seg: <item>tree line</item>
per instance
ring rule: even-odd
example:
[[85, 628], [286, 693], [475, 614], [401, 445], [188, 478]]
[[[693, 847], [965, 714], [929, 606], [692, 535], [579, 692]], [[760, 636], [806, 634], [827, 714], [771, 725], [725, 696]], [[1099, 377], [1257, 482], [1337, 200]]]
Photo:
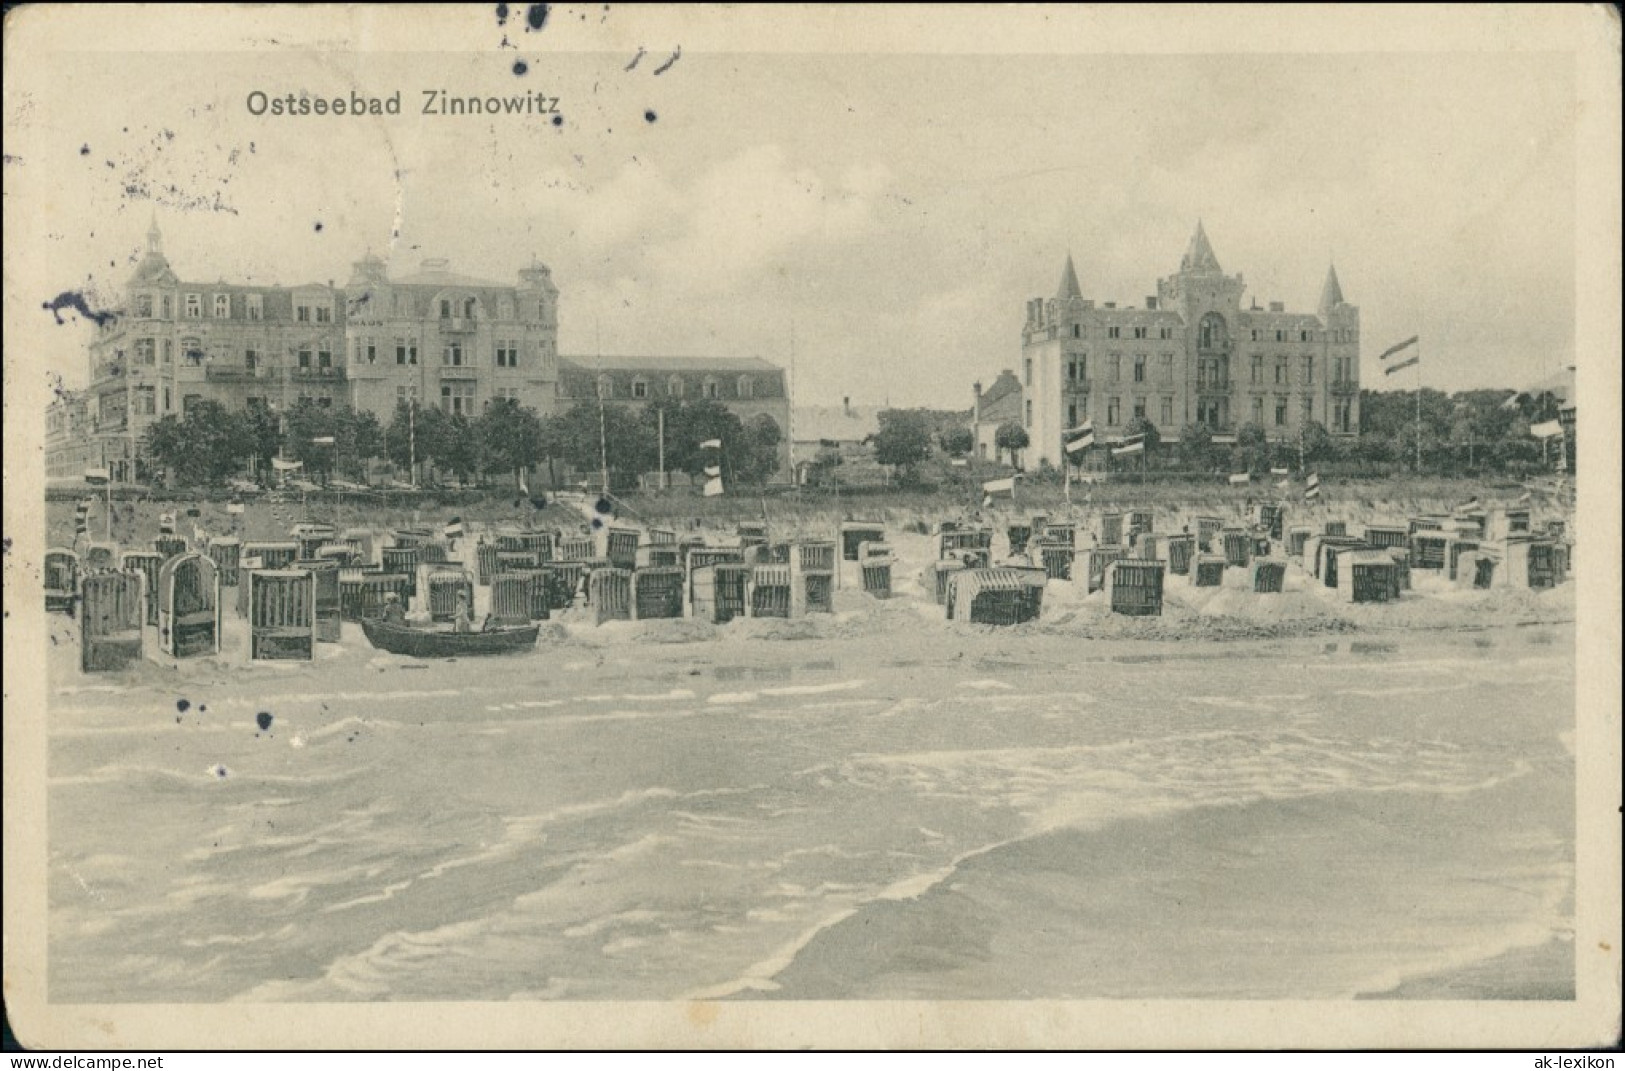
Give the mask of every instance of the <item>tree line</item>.
[[[556, 486], [570, 475], [596, 478], [605, 467], [613, 487], [629, 487], [664, 462], [665, 470], [703, 479], [708, 466], [720, 467], [726, 485], [764, 483], [777, 469], [781, 430], [771, 417], [760, 414], [747, 423], [718, 402], [666, 399], [639, 409], [605, 406], [585, 401], [548, 417], [511, 399], [497, 399], [476, 417], [402, 401], [386, 426], [370, 411], [303, 400], [281, 415], [262, 405], [234, 411], [210, 400], [192, 404], [184, 414], [168, 414], [148, 428], [145, 453], [175, 484], [217, 484], [252, 467], [260, 473], [273, 473], [273, 458], [298, 461], [303, 475], [323, 483], [335, 477], [364, 481], [373, 461], [387, 460], [402, 474], [417, 463], [429, 479], [463, 484], [530, 471], [546, 474], [545, 485]], [[720, 439], [721, 450], [701, 450], [700, 443]]]

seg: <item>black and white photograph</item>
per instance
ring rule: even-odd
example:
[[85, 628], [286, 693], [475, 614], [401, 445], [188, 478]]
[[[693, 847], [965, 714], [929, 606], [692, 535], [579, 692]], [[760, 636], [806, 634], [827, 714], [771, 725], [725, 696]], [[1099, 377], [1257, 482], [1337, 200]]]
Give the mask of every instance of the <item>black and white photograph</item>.
[[8, 12], [5, 41], [5, 968], [8, 1016], [21, 1044], [56, 1048], [1507, 1048], [1610, 1045], [1620, 1019], [1619, 64], [1617, 14], [1601, 8], [496, 6], [22, 7]]

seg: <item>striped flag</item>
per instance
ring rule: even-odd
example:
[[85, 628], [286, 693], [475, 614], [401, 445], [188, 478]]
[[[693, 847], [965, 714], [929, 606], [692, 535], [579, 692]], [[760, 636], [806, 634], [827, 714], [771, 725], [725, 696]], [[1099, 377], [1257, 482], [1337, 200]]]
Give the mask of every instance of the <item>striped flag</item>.
[[1018, 475], [1001, 479], [984, 482], [983, 487], [985, 497], [1003, 493], [1013, 495]]
[[91, 505], [91, 499], [83, 499], [76, 505], [75, 528], [75, 538], [85, 535], [88, 530], [88, 516]]
[[443, 531], [444, 537], [448, 539], [461, 538], [464, 534], [464, 529], [462, 520], [460, 516], [455, 516], [448, 521], [445, 526]]
[[1076, 455], [1091, 447], [1095, 444], [1095, 433], [1091, 419], [1086, 419], [1079, 427], [1063, 432], [1064, 450], [1070, 456]]
[[288, 460], [280, 458], [271, 459], [273, 468], [278, 471], [293, 471], [302, 467], [302, 462], [295, 460]]
[[1306, 477], [1305, 499], [1311, 499], [1318, 498], [1320, 494], [1320, 479], [1317, 473], [1311, 473]]
[[1530, 434], [1538, 438], [1549, 438], [1563, 434], [1562, 424], [1556, 420], [1551, 420], [1530, 426]]
[[1136, 436], [1124, 441], [1123, 445], [1112, 449], [1112, 456], [1128, 456], [1143, 453], [1145, 449], [1144, 436]]
[[1377, 360], [1384, 361], [1408, 348], [1417, 344], [1419, 340], [1419, 336], [1413, 336], [1391, 347], [1382, 353]]
[[336, 445], [336, 436], [323, 436], [315, 437], [310, 441], [315, 445]]
[[1390, 375], [1403, 369], [1409, 367], [1419, 364], [1420, 358], [1419, 354], [1385, 367], [1385, 375]]
[[700, 445], [700, 449], [722, 449], [722, 443], [721, 438], [716, 438], [703, 441]]
[[1251, 479], [1250, 473], [1243, 473], [1234, 474], [1229, 476], [1228, 480], [1231, 485], [1242, 485], [1249, 484]]

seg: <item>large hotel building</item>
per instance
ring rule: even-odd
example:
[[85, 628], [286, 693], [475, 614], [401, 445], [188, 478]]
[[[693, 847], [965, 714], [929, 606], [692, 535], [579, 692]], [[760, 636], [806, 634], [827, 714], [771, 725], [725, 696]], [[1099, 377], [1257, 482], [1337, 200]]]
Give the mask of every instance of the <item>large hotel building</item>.
[[148, 233], [145, 253], [128, 283], [123, 305], [104, 318], [89, 348], [89, 387], [54, 401], [47, 414], [47, 475], [80, 476], [87, 467], [107, 467], [118, 482], [145, 478], [139, 460], [147, 427], [168, 414], [184, 414], [189, 406], [208, 399], [237, 410], [257, 406], [285, 412], [305, 399], [322, 406], [349, 405], [390, 421], [398, 403], [411, 400], [474, 416], [494, 399], [510, 398], [547, 416], [606, 387], [610, 400], [630, 401], [663, 396], [710, 398], [740, 409], [742, 418], [765, 413], [787, 428], [788, 399], [782, 370], [757, 359], [671, 358], [657, 361], [633, 360], [561, 359], [557, 347], [559, 292], [546, 265], [533, 261], [508, 284], [453, 273], [445, 260], [425, 260], [417, 272], [391, 279], [382, 260], [370, 255], [355, 263], [344, 287], [331, 282], [289, 287], [185, 282], [171, 268], [155, 221]]
[[1222, 436], [1250, 423], [1262, 426], [1271, 439], [1295, 439], [1306, 421], [1320, 422], [1335, 436], [1353, 436], [1359, 428], [1359, 309], [1345, 301], [1335, 269], [1328, 269], [1317, 313], [1287, 312], [1281, 303], [1243, 307], [1244, 277], [1224, 273], [1200, 222], [1177, 272], [1158, 281], [1157, 292], [1140, 307], [1085, 299], [1070, 255], [1054, 298], [1028, 300], [1022, 338], [1023, 421], [1029, 433], [1028, 463], [1062, 463], [1064, 432], [1090, 419], [1101, 443], [1122, 438], [1137, 417], [1152, 422], [1164, 440], [1174, 441], [1186, 425], [1201, 425]]

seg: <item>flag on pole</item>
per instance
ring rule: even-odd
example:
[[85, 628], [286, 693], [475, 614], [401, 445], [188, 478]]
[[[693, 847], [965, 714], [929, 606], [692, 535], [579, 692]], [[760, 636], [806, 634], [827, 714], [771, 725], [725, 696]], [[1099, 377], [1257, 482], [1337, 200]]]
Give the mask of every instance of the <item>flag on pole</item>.
[[1419, 354], [1414, 355], [1390, 365], [1385, 368], [1385, 375], [1391, 375], [1405, 368], [1419, 364], [1420, 358]]
[[1095, 444], [1095, 434], [1091, 419], [1086, 419], [1081, 425], [1076, 428], [1063, 432], [1064, 450], [1070, 456], [1076, 455], [1091, 447]]
[[159, 514], [159, 529], [161, 535], [172, 536], [175, 534], [176, 526], [176, 515], [172, 512], [164, 512]]
[[530, 493], [524, 471], [521, 470], [518, 477], [518, 488], [522, 496], [529, 498]]
[[464, 534], [463, 522], [460, 516], [455, 516], [447, 522], [444, 528], [444, 537], [448, 539], [461, 538]]
[[704, 497], [714, 497], [723, 495], [724, 491], [723, 481], [719, 475], [708, 478], [703, 489], [703, 493]]
[[226, 512], [231, 515], [241, 515], [245, 513], [245, 504], [240, 501], [229, 501], [226, 505]]
[[1287, 468], [1272, 467], [1271, 474], [1277, 476], [1289, 476], [1291, 471]]
[[1381, 361], [1385, 361], [1389, 358], [1417, 344], [1419, 340], [1419, 336], [1413, 336], [1391, 347], [1382, 353], [1377, 360]]
[[87, 468], [84, 474], [85, 481], [92, 486], [104, 486], [110, 483], [110, 471], [105, 468]]
[[336, 436], [321, 436], [311, 439], [312, 444], [317, 445], [336, 445]]
[[703, 441], [700, 445], [700, 449], [722, 449], [722, 441], [718, 438]]
[[1250, 484], [1250, 473], [1245, 473], [1231, 474], [1228, 479], [1231, 485], [1241, 485]]
[[722, 471], [720, 466], [707, 466], [704, 470], [705, 475], [710, 478], [716, 478], [721, 476]]
[[962, 458], [954, 458], [950, 459], [950, 465], [953, 467], [968, 467], [968, 459]]
[[1145, 449], [1144, 436], [1137, 436], [1125, 441], [1123, 445], [1112, 449], [1113, 457], [1126, 456], [1143, 453]]
[[1537, 424], [1531, 425], [1530, 430], [1531, 435], [1544, 439], [1560, 435], [1564, 432], [1561, 423], [1556, 420], [1550, 420]]
[[1305, 498], [1310, 499], [1318, 498], [1320, 493], [1320, 479], [1317, 473], [1310, 473], [1306, 479]]
[[281, 458], [271, 458], [273, 468], [278, 471], [293, 471], [302, 467], [302, 462], [295, 460], [288, 460]]
[[91, 499], [83, 499], [76, 505], [75, 532], [76, 538], [85, 535], [88, 530], [88, 516], [91, 505]]

